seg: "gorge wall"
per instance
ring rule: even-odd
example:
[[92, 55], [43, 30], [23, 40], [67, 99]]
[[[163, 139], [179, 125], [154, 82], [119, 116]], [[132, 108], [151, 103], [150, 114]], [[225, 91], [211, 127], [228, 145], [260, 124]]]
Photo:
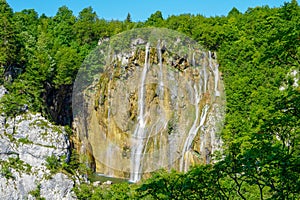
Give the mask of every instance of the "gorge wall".
[[217, 59], [216, 53], [204, 50], [194, 41], [179, 33], [165, 29], [148, 28], [125, 32], [110, 39], [101, 42], [98, 47], [87, 59], [80, 70], [74, 85], [73, 101], [74, 127], [77, 134], [75, 139], [76, 147], [81, 154], [86, 155], [87, 161], [96, 172], [110, 176], [127, 178], [134, 183], [151, 172], [161, 168], [187, 171], [191, 165], [198, 163], [210, 163], [214, 152], [220, 149], [222, 142], [218, 134], [221, 130], [223, 124], [225, 96]]

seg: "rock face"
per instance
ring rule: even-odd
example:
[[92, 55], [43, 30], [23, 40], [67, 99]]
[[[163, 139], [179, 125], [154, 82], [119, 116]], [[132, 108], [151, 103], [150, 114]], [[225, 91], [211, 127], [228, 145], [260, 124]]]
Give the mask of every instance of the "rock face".
[[47, 105], [47, 107], [48, 111], [51, 116], [52, 120], [56, 122], [57, 124], [65, 126], [66, 125], [71, 125], [72, 120], [72, 108], [71, 104], [72, 98], [72, 85], [65, 85], [61, 86], [58, 88], [54, 88], [48, 85], [47, 84], [45, 93], [43, 97]]
[[175, 169], [186, 172], [190, 166], [196, 163], [210, 163], [213, 153], [221, 147], [222, 142], [218, 134], [222, 127], [225, 98], [223, 86], [215, 53], [203, 50], [199, 45], [185, 36], [165, 29], [143, 29], [138, 32], [132, 31], [117, 36], [109, 41], [104, 42], [95, 52], [99, 54], [97, 59], [105, 62], [92, 62], [96, 56], [91, 56], [90, 65], [94, 71], [96, 64], [99, 65], [98, 75], [88, 84], [83, 82], [81, 76], [86, 78], [88, 69], [83, 69], [75, 84], [73, 97], [74, 125], [77, 135], [77, 148], [83, 154], [87, 155], [90, 160], [91, 165], [97, 172], [116, 177], [127, 178], [134, 182], [138, 181], [149, 173], [160, 168]]
[[0, 98], [7, 93], [7, 91], [1, 84], [0, 89]]
[[46, 199], [74, 199], [72, 191], [73, 185], [73, 181], [64, 174], [60, 173], [53, 174], [46, 166], [46, 159], [51, 156], [57, 159], [64, 159], [68, 158], [69, 148], [70, 145], [63, 128], [58, 126], [54, 126], [43, 117], [38, 114], [27, 114], [18, 116], [14, 119], [6, 119], [2, 115], [0, 118], [0, 122], [1, 126], [0, 131], [0, 192], [0, 199], [35, 199], [37, 194]]

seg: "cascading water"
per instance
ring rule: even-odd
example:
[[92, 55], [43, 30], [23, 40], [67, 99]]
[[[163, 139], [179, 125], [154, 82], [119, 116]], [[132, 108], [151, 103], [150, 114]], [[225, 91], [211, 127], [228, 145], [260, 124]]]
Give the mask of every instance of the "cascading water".
[[[204, 83], [203, 88], [203, 92], [206, 93], [207, 89], [208, 76], [206, 70], [206, 66], [204, 63], [202, 71], [203, 75], [203, 80], [204, 78], [203, 83]], [[206, 57], [206, 55], [203, 51], [204, 57]]]
[[[202, 112], [200, 121], [200, 125], [199, 125], [200, 127], [203, 126], [206, 119], [207, 115], [207, 112], [209, 108], [209, 105], [205, 105], [205, 107], [204, 107]], [[204, 136], [202, 133], [200, 137], [201, 141], [200, 146], [200, 150], [201, 152], [205, 152], [205, 148], [204, 144], [205, 140], [203, 136]], [[203, 131], [204, 131], [204, 127], [203, 127]]]
[[[106, 138], [107, 144], [108, 148], [107, 146], [106, 159], [106, 163], [108, 167], [107, 170], [107, 174], [108, 176], [112, 176], [114, 175], [112, 170], [110, 166], [112, 166], [112, 163], [111, 156], [113, 153], [113, 148], [114, 148], [110, 141]], [[112, 71], [109, 78], [108, 87], [108, 97], [107, 95], [108, 100], [110, 99], [112, 95], [111, 92], [111, 83], [114, 76], [114, 70], [112, 70]], [[108, 107], [108, 114], [107, 119], [109, 125], [110, 123], [111, 117], [111, 113], [112, 101], [107, 101], [109, 102]], [[115, 55], [114, 54], [114, 59], [117, 60], [117, 56]]]
[[162, 53], [161, 44], [159, 40], [158, 42], [157, 48], [159, 63], [159, 94], [161, 98], [163, 98], [164, 92], [164, 88], [163, 73], [163, 68], [162, 57]]
[[198, 85], [194, 84], [194, 92], [195, 96], [194, 100], [195, 108], [195, 115], [196, 113], [195, 119], [192, 126], [189, 131], [188, 135], [185, 141], [181, 156], [180, 163], [180, 171], [187, 171], [188, 163], [186, 157], [185, 159], [185, 154], [190, 150], [192, 143], [198, 132], [199, 128], [203, 126], [206, 118], [208, 109], [209, 109], [209, 105], [205, 105], [203, 109], [202, 110], [200, 120], [199, 119], [199, 111], [200, 107], [199, 104], [202, 96], [201, 91], [201, 85], [197, 86]]
[[[96, 56], [91, 56], [86, 65], [92, 67], [89, 75], [94, 73], [95, 62], [104, 62], [100, 69], [98, 79], [91, 81], [94, 87], [80, 87], [87, 88], [80, 92], [74, 90], [75, 94], [96, 92], [88, 97], [81, 95], [73, 105], [88, 105], [84, 111], [77, 111], [80, 115], [73, 118], [79, 118], [77, 128], [79, 149], [86, 149], [85, 154], [94, 159], [96, 172], [105, 175], [128, 179], [132, 182], [137, 182], [143, 177], [148, 177], [150, 173], [161, 168], [187, 171], [189, 167], [195, 163], [206, 163], [211, 161], [210, 155], [220, 148], [220, 140], [215, 133], [219, 132], [222, 126], [220, 122], [223, 118], [221, 110], [224, 103], [222, 81], [220, 80], [216, 56], [209, 52], [205, 53], [202, 47], [185, 37], [155, 29], [148, 32], [143, 29], [140, 33], [127, 34], [123, 39], [122, 34], [111, 40], [108, 57], [103, 56], [98, 59]], [[87, 75], [83, 73], [81, 82], [86, 80]], [[102, 52], [106, 52], [105, 47], [101, 48]], [[81, 71], [87, 73], [86, 69]]]
[[114, 147], [113, 144], [109, 143], [108, 142], [107, 147], [108, 145], [106, 155], [107, 156], [106, 160], [107, 158], [106, 162], [108, 166], [107, 176], [108, 174], [108, 176], [112, 176], [114, 175], [112, 170], [111, 169], [110, 165], [111, 167], [112, 165], [111, 160], [112, 154], [113, 156], [113, 151]]
[[218, 71], [219, 65], [217, 64], [215, 64], [213, 68], [212, 60], [211, 51], [209, 51], [209, 66], [212, 71], [214, 75], [214, 86], [215, 96], [220, 96], [220, 92], [218, 90], [218, 85], [219, 73], [219, 69]]
[[133, 135], [132, 141], [131, 158], [131, 168], [130, 181], [132, 182], [136, 182], [140, 180], [141, 176], [141, 169], [142, 171], [141, 164], [142, 153], [144, 146], [144, 140], [146, 139], [145, 132], [145, 127], [146, 123], [144, 117], [144, 109], [145, 105], [144, 101], [145, 95], [145, 82], [148, 68], [149, 60], [149, 53], [150, 45], [148, 42], [146, 46], [145, 57], [145, 62], [144, 67], [142, 73], [140, 88], [138, 102], [138, 108], [139, 112], [138, 119], [138, 123]]
[[193, 52], [192, 57], [192, 64], [195, 68], [196, 64], [195, 57], [195, 52]]

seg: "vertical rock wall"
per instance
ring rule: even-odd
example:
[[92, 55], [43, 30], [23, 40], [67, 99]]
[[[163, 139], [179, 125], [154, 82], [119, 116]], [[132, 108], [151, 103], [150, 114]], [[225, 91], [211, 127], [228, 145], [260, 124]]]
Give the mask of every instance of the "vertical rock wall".
[[[190, 166], [196, 163], [210, 163], [213, 153], [220, 148], [222, 143], [218, 134], [222, 127], [225, 99], [223, 86], [215, 53], [204, 51], [199, 46], [184, 36], [158, 30], [150, 29], [135, 39], [136, 34], [122, 35], [110, 42], [108, 54], [106, 58], [104, 70], [95, 78], [93, 83], [86, 87], [81, 92], [75, 93], [76, 105], [85, 105], [75, 117], [75, 128], [77, 132], [78, 147], [82, 153], [87, 155], [94, 164], [96, 172], [111, 176], [127, 178], [134, 182], [138, 181], [142, 176], [160, 168], [175, 169], [186, 172]], [[127, 46], [117, 49], [113, 42], [125, 38], [130, 38]]]

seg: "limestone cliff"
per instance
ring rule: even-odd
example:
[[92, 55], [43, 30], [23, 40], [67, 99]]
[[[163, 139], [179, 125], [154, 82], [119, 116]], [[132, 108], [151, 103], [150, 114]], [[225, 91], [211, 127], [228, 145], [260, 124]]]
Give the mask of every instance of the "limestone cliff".
[[87, 72], [86, 68], [80, 72], [74, 90], [77, 94], [73, 94], [73, 106], [75, 106], [74, 127], [77, 133], [77, 147], [80, 152], [88, 156], [91, 166], [95, 168], [96, 172], [111, 176], [128, 178], [134, 182], [151, 172], [160, 168], [175, 169], [186, 172], [193, 163], [210, 163], [213, 153], [220, 148], [222, 143], [218, 134], [221, 130], [224, 113], [225, 96], [218, 64], [215, 53], [203, 50], [199, 45], [185, 36], [173, 31], [162, 29], [143, 29], [138, 31], [134, 30], [119, 35], [104, 44], [97, 49], [99, 62], [95, 64], [95, 55], [91, 56], [90, 66], [99, 65], [98, 74], [86, 86], [82, 80], [83, 74]]
[[[40, 115], [36, 114], [25, 113], [25, 114], [11, 118], [7, 118], [1, 115], [0, 120], [0, 199], [34, 199], [39, 196], [48, 199], [75, 199], [72, 189], [74, 184], [72, 180], [67, 175], [60, 173], [52, 173], [47, 167], [47, 158], [51, 156], [59, 160], [68, 158], [69, 148], [69, 143], [64, 130], [62, 127], [53, 125]], [[5, 93], [5, 89], [1, 86], [0, 91], [0, 97]]]

